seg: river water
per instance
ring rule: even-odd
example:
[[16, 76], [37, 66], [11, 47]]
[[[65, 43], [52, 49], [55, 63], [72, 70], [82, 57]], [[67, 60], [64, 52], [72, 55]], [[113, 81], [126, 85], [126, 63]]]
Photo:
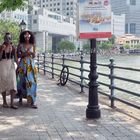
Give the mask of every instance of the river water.
[[[114, 59], [114, 62], [116, 66], [129, 67], [133, 68], [140, 69], [140, 55], [119, 55], [113, 56], [110, 55], [106, 56], [98, 56], [97, 59], [97, 63], [104, 64], [108, 64], [110, 63], [109, 59], [112, 58]], [[117, 76], [126, 78], [135, 80], [140, 81], [140, 72], [131, 71], [127, 70], [119, 69], [114, 69], [114, 74]], [[121, 88], [134, 92], [138, 93], [140, 96], [140, 84], [136, 84], [115, 79], [114, 82], [117, 87]], [[121, 91], [115, 90], [115, 95], [120, 98], [127, 99], [128, 99], [135, 103], [140, 105], [140, 97], [138, 97], [132, 96], [126, 93]], [[97, 66], [97, 72], [105, 73], [106, 74], [110, 74], [110, 71], [108, 67]], [[107, 77], [99, 75], [98, 80], [99, 81], [103, 82], [107, 84], [110, 84], [110, 79]], [[100, 85], [99, 88], [105, 91], [105, 92], [110, 94], [110, 91], [108, 87]], [[85, 69], [89, 69], [89, 65], [85, 65], [84, 67]], [[88, 77], [88, 73], [84, 73], [84, 76]]]

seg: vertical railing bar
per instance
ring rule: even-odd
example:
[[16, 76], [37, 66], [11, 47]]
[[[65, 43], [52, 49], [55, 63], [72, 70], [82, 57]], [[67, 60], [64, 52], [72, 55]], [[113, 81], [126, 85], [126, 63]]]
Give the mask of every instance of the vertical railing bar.
[[81, 65], [80, 64], [81, 68], [79, 69], [81, 72], [80, 78], [81, 80], [80, 85], [81, 89], [80, 93], [84, 93], [84, 84], [83, 86], [84, 82], [83, 75], [84, 72], [83, 67], [84, 69], [83, 65], [84, 61], [83, 63], [83, 51], [81, 51], [80, 61], [79, 61]]
[[111, 108], [115, 108], [114, 102], [115, 98], [113, 97], [115, 97], [114, 92], [114, 86], [115, 88], [114, 80], [114, 76], [113, 78], [114, 74], [114, 67], [115, 63], [114, 65], [114, 59], [111, 58], [110, 61], [110, 66], [109, 64], [110, 72], [110, 76], [109, 74], [110, 82], [110, 87], [109, 85], [110, 91], [112, 93], [110, 93], [111, 107]]
[[51, 59], [52, 57], [52, 78], [54, 78], [54, 55], [53, 53]]

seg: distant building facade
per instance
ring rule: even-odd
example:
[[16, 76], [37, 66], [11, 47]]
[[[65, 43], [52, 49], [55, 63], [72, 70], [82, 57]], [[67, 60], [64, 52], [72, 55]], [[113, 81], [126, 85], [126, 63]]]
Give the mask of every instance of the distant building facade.
[[50, 11], [55, 12], [57, 13], [68, 17], [73, 18], [76, 23], [77, 11], [77, 1], [79, 0], [31, 0], [30, 4], [31, 3], [39, 7], [48, 9]]
[[125, 34], [125, 35], [117, 37], [116, 42], [117, 45], [123, 46], [127, 44], [131, 47], [129, 48], [135, 48], [135, 46], [140, 45], [140, 37], [137, 37], [131, 34]]
[[116, 36], [120, 36], [125, 34], [125, 14], [119, 15], [114, 15], [112, 12], [112, 25], [111, 23], [112, 27], [112, 34]]
[[64, 39], [68, 40], [72, 42], [74, 42], [74, 41], [76, 37], [76, 26], [73, 22], [73, 20], [72, 18], [68, 18], [70, 19], [66, 21], [64, 16], [61, 15], [50, 11], [44, 8], [38, 8], [34, 7], [34, 8], [30, 15], [31, 23], [31, 27], [30, 29], [35, 33], [36, 39], [36, 46], [41, 50], [46, 52], [51, 51], [56, 52], [58, 45], [59, 42]]
[[8, 20], [13, 21], [19, 23], [23, 20], [24, 20], [27, 25], [28, 23], [28, 14], [27, 10], [21, 11], [22, 10], [17, 10], [15, 11], [4, 11], [1, 13], [0, 14], [0, 19], [4, 20]]
[[125, 14], [125, 33], [128, 34], [132, 34], [138, 36], [140, 36], [140, 0], [111, 0], [111, 4], [112, 10], [115, 15], [124, 14]]

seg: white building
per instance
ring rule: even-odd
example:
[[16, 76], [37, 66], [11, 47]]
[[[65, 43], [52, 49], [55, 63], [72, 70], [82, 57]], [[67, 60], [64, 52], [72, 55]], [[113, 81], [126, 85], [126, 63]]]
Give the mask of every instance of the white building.
[[22, 10], [17, 10], [15, 11], [4, 11], [1, 13], [0, 14], [0, 19], [5, 20], [9, 20], [20, 23], [23, 19], [24, 20], [26, 24], [27, 23], [28, 25], [28, 16], [27, 12], [28, 14], [27, 10], [21, 11]]
[[77, 0], [32, 0], [32, 2], [31, 3], [39, 7], [48, 9], [50, 11], [55, 12], [62, 15], [73, 18], [75, 23], [77, 15]]
[[138, 36], [140, 36], [140, 0], [110, 0], [111, 2], [111, 4], [112, 10], [115, 15], [123, 14], [127, 15], [125, 17], [125, 34], [132, 34]]
[[73, 22], [73, 19], [70, 18], [70, 19], [66, 21], [66, 17], [63, 16], [59, 14], [54, 13], [49, 11], [44, 8], [39, 8], [41, 9], [35, 9], [30, 16], [30, 18], [32, 22], [31, 30], [35, 33], [36, 39], [36, 44], [39, 49], [48, 52], [46, 51], [52, 50], [55, 52], [57, 48], [58, 44], [58, 42], [65, 38], [66, 38], [71, 41], [74, 42], [74, 40], [76, 37], [76, 26]]
[[120, 15], [116, 15], [112, 13], [112, 34], [116, 36], [120, 36], [125, 34], [125, 14]]

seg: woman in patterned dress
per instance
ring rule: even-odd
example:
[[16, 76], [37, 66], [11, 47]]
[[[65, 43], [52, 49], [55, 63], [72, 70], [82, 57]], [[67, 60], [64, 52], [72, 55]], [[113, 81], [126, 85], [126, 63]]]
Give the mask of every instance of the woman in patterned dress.
[[27, 99], [27, 103], [33, 108], [37, 108], [36, 102], [36, 98], [37, 82], [36, 78], [37, 72], [37, 67], [36, 69], [34, 61], [35, 53], [35, 39], [33, 33], [30, 31], [26, 30], [26, 31], [21, 32], [19, 40], [19, 44], [17, 48], [17, 56], [19, 60], [18, 65], [17, 71], [18, 79], [17, 86], [18, 90], [18, 94], [20, 98], [20, 102], [22, 103], [22, 97]]
[[6, 97], [7, 95], [11, 95], [11, 100], [10, 107], [14, 109], [17, 109], [18, 107], [14, 105], [13, 101], [14, 99], [14, 97], [17, 92], [16, 74], [15, 71], [14, 58], [16, 61], [16, 49], [13, 47], [12, 42], [11, 34], [10, 33], [6, 33], [4, 37], [4, 42], [0, 47], [0, 93], [2, 93], [3, 103], [3, 107], [9, 107], [9, 105], [7, 103]]

